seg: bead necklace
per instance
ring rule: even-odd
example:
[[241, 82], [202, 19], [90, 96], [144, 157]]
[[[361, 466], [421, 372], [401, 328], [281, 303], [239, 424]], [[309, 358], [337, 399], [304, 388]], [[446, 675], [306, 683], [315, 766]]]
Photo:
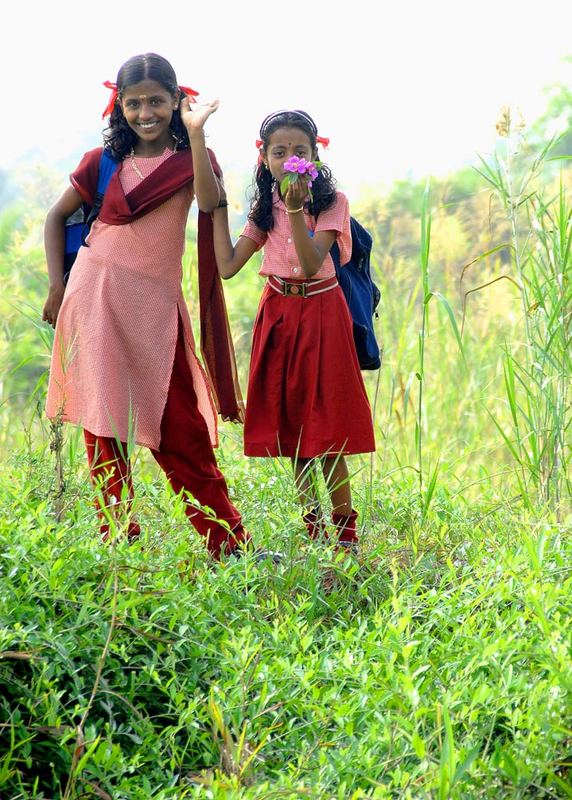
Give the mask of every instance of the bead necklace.
[[130, 160], [133, 168], [138, 177], [143, 181], [144, 177], [136, 163], [135, 159], [134, 148], [132, 147], [130, 151]]
[[[137, 164], [135, 158], [134, 147], [132, 146], [129, 154], [131, 163], [134, 171], [141, 180], [145, 179]], [[174, 145], [173, 152], [176, 152], [178, 147], [179, 141], [178, 137], [173, 133], [171, 133], [172, 137], [174, 140]]]

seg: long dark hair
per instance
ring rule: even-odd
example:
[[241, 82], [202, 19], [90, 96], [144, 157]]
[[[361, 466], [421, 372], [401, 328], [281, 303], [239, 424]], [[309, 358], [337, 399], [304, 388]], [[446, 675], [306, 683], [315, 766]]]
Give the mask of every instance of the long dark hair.
[[[265, 232], [272, 230], [274, 224], [272, 196], [274, 185], [274, 179], [270, 171], [260, 159], [255, 169], [253, 181], [254, 192], [249, 214], [249, 219]], [[313, 152], [316, 147], [317, 127], [314, 121], [306, 112], [298, 110], [290, 111], [283, 110], [269, 115], [263, 122], [260, 129], [260, 136], [263, 150], [266, 151], [272, 133], [279, 128], [298, 128], [308, 135]], [[307, 206], [309, 213], [316, 217], [323, 211], [332, 206], [336, 199], [336, 184], [329, 168], [324, 164], [313, 182], [312, 189], [313, 199]]]
[[[160, 84], [176, 99], [181, 94], [174, 69], [166, 59], [154, 53], [148, 53], [135, 56], [124, 63], [119, 70], [116, 81], [119, 101], [124, 90], [128, 87], [144, 80], [153, 80]], [[137, 143], [137, 136], [128, 125], [118, 101], [110, 114], [109, 127], [103, 132], [104, 144], [118, 161], [123, 159]], [[177, 140], [177, 149], [188, 149], [190, 145], [187, 130], [182, 122], [179, 107], [173, 111], [170, 129], [173, 135]]]

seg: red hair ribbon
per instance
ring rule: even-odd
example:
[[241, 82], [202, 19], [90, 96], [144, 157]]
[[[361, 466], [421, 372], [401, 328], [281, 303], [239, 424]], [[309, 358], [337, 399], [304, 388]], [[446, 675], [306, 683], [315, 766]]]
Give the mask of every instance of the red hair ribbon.
[[[317, 136], [316, 138], [316, 142], [326, 148], [328, 147], [330, 143], [330, 139], [325, 137]], [[263, 145], [263, 141], [257, 138], [256, 142], [256, 146], [258, 149]]]
[[117, 85], [109, 81], [105, 81], [103, 85], [108, 88], [112, 90], [108, 103], [101, 117], [104, 118], [112, 112], [118, 97], [118, 92]]
[[[101, 117], [104, 118], [112, 112], [117, 101], [118, 97], [118, 89], [116, 84], [106, 80], [103, 85], [112, 91], [107, 105]], [[196, 102], [195, 98], [200, 93], [189, 87], [179, 85], [178, 89], [188, 96], [189, 102]]]
[[196, 102], [195, 97], [199, 95], [199, 92], [196, 91], [189, 87], [184, 87], [186, 86], [179, 85], [178, 89], [188, 96], [190, 102]]

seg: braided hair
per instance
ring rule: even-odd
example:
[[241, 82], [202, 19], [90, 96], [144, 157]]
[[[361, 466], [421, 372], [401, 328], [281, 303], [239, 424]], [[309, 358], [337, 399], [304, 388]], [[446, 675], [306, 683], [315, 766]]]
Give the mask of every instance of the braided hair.
[[[274, 224], [272, 195], [275, 181], [270, 171], [261, 159], [255, 168], [253, 183], [254, 192], [248, 217], [259, 228], [265, 232], [272, 230]], [[317, 127], [314, 121], [306, 112], [299, 110], [290, 111], [282, 110], [273, 113], [266, 117], [260, 128], [260, 135], [263, 151], [267, 150], [271, 134], [279, 128], [297, 128], [308, 135], [313, 152], [316, 148]], [[309, 213], [316, 217], [323, 211], [329, 208], [335, 203], [336, 197], [335, 181], [328, 166], [322, 165], [317, 177], [312, 183], [312, 191], [313, 199], [307, 205]]]
[[[152, 80], [157, 82], [177, 100], [181, 95], [174, 69], [166, 59], [154, 53], [148, 53], [132, 57], [125, 62], [119, 70], [116, 81], [119, 100], [126, 88], [145, 80]], [[120, 103], [116, 103], [110, 115], [109, 126], [103, 133], [104, 143], [116, 160], [121, 160], [127, 156], [135, 145], [138, 137], [128, 124], [123, 114]], [[170, 127], [171, 132], [177, 141], [177, 149], [188, 149], [190, 145], [187, 130], [181, 119], [180, 111], [178, 107], [173, 112]]]

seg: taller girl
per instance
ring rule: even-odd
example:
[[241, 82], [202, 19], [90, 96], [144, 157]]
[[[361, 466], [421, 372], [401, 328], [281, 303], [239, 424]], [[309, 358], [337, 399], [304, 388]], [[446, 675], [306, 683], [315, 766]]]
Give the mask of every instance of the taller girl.
[[[179, 86], [172, 65], [157, 54], [135, 55], [120, 68], [105, 115], [110, 114], [104, 145], [119, 165], [106, 190], [101, 211], [76, 259], [67, 288], [63, 284], [64, 222], [83, 203], [93, 206], [102, 147], [87, 153], [71, 176], [71, 184], [49, 212], [45, 223], [45, 244], [50, 286], [42, 317], [56, 327], [47, 403], [47, 416], [82, 425], [91, 472], [103, 495], [102, 534], [107, 536], [110, 516], [117, 508], [129, 509], [132, 487], [128, 447], [133, 441], [149, 448], [177, 492], [186, 492], [186, 512], [216, 558], [224, 548], [229, 552], [248, 539], [212, 451], [217, 440], [216, 407], [227, 418], [241, 417], [240, 399], [233, 386], [234, 360], [214, 256], [210, 213], [220, 201], [219, 169], [214, 155], [205, 146], [203, 125], [219, 104], [194, 105], [193, 90]], [[181, 285], [186, 219], [194, 197], [200, 209], [198, 237], [202, 340], [210, 382], [196, 357], [190, 320]], [[139, 536], [139, 524], [132, 518], [127, 530], [130, 537]]]
[[260, 273], [267, 278], [254, 327], [245, 426], [245, 454], [251, 456], [290, 456], [308, 533], [315, 538], [324, 531], [316, 486], [316, 464], [320, 462], [329, 492], [338, 542], [344, 546], [357, 543], [356, 522], [345, 455], [375, 450], [371, 413], [352, 337], [352, 324], [345, 298], [338, 284], [330, 251], [334, 241], [338, 242], [342, 264], [348, 262], [351, 254], [350, 212], [346, 196], [337, 190], [329, 169], [324, 165], [308, 193], [308, 177], [303, 175], [281, 195], [280, 184], [286, 174], [285, 163], [292, 156], [312, 160], [317, 160], [317, 127], [309, 115], [301, 111], [278, 111], [265, 118], [260, 129], [260, 156], [255, 175], [256, 188], [246, 227], [234, 247], [230, 239], [225, 208], [214, 211], [215, 249], [218, 267], [223, 278], [231, 278], [255, 252], [264, 246], [264, 256]]

